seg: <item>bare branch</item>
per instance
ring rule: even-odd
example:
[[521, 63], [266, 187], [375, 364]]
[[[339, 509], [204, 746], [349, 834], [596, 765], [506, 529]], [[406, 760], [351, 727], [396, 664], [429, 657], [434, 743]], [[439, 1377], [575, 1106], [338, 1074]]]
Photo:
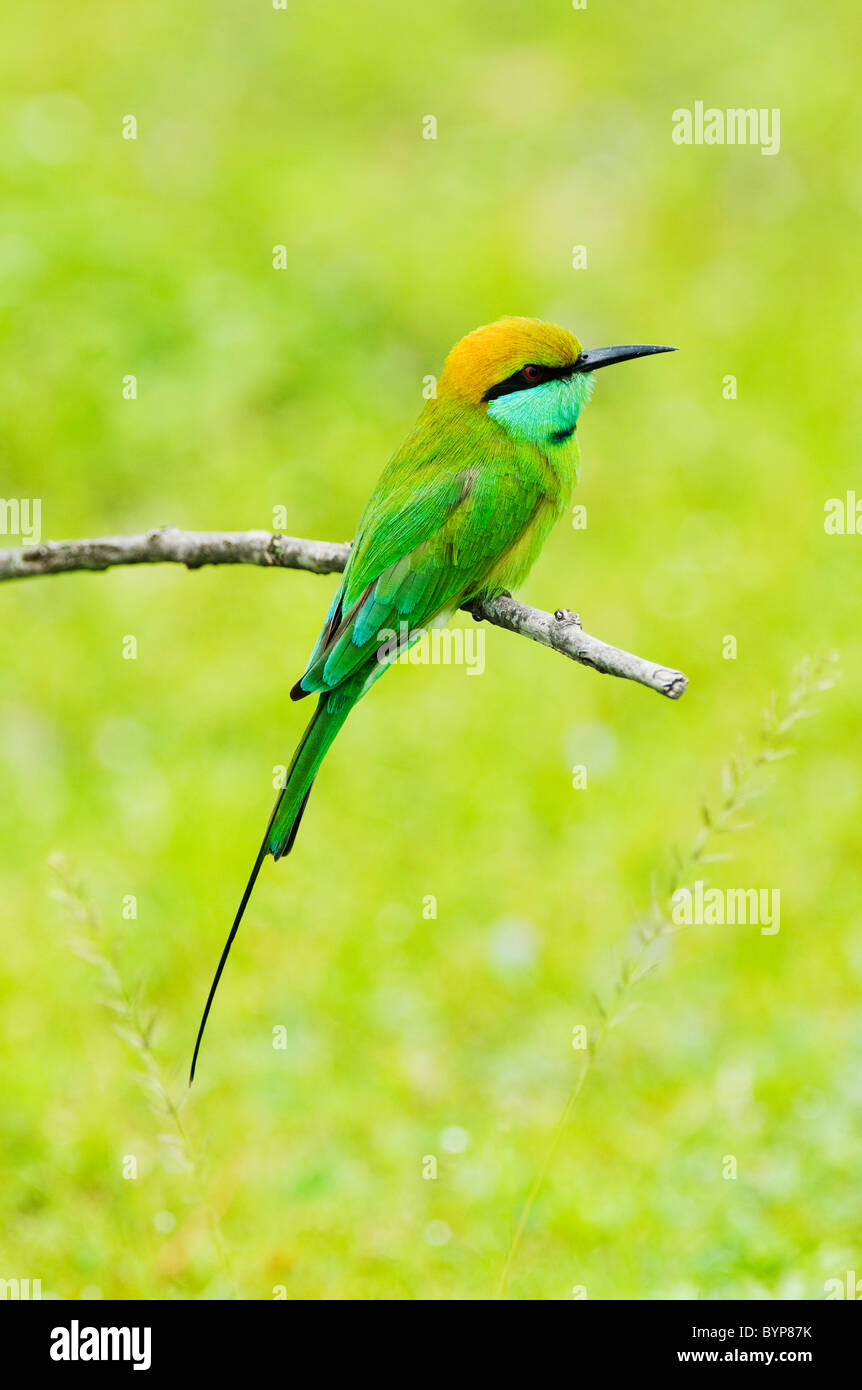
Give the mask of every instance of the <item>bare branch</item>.
[[82, 570], [102, 571], [113, 566], [168, 562], [181, 563], [191, 569], [218, 564], [249, 564], [307, 570], [319, 574], [343, 571], [351, 545], [292, 538], [263, 531], [229, 532], [193, 532], [164, 527], [141, 534], [95, 539], [48, 542], [18, 549], [0, 550], [0, 580]]
[[[206, 565], [247, 564], [304, 570], [319, 574], [343, 571], [350, 551], [350, 543], [330, 543], [284, 536], [263, 531], [231, 532], [191, 532], [165, 526], [142, 534], [89, 540], [45, 542], [38, 545], [0, 551], [0, 581], [72, 571], [102, 571], [113, 566], [169, 562], [180, 563], [192, 570]], [[563, 609], [551, 614], [518, 602], [507, 594], [465, 606], [474, 618], [527, 637], [599, 672], [630, 679], [674, 700], [680, 698], [687, 686], [687, 677], [680, 671], [660, 665], [610, 645], [582, 631], [579, 615]]]
[[688, 678], [679, 670], [664, 667], [606, 643], [584, 632], [578, 615], [567, 610], [557, 610], [553, 615], [529, 606], [504, 595], [481, 604], [477, 611], [470, 609], [474, 616], [480, 616], [497, 626], [523, 635], [601, 673], [632, 680], [673, 699], [679, 699], [687, 688]]

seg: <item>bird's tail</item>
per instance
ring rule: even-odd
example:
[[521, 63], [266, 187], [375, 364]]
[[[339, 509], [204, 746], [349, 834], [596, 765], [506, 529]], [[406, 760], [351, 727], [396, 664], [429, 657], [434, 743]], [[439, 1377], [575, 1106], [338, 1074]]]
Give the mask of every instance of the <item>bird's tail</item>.
[[347, 692], [340, 692], [336, 695], [324, 692], [295, 752], [284, 786], [278, 797], [224, 947], [208, 994], [197, 1036], [190, 1070], [189, 1085], [193, 1082], [199, 1050], [212, 1003], [231, 948], [264, 860], [270, 852], [277, 861], [291, 850], [317, 773], [328, 750], [348, 715], [355, 699], [346, 698]]

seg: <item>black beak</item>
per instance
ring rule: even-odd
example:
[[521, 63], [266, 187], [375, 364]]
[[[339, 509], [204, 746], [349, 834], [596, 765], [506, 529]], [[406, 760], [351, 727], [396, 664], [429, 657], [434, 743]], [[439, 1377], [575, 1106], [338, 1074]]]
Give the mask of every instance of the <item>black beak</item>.
[[576, 361], [574, 371], [578, 373], [590, 372], [602, 367], [653, 354], [678, 350], [674, 347], [639, 344], [627, 344], [623, 345], [582, 351]]

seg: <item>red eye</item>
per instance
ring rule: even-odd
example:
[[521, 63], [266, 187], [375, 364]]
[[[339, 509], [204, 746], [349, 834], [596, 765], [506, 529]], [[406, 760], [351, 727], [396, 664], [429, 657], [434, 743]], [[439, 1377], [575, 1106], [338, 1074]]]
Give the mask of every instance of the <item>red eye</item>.
[[522, 370], [522, 374], [525, 380], [531, 384], [536, 384], [542, 379], [542, 371], [540, 367], [536, 365], [527, 365]]

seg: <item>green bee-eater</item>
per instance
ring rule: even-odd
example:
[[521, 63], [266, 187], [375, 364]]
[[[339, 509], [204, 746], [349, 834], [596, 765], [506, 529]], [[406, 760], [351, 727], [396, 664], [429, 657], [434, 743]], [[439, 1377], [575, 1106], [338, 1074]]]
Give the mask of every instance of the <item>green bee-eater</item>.
[[[569, 331], [539, 320], [509, 316], [466, 335], [449, 354], [434, 398], [427, 401], [412, 431], [384, 469], [362, 516], [346, 568], [304, 673], [290, 692], [294, 700], [317, 694], [316, 709], [300, 741], [274, 809], [215, 974], [199, 1028], [191, 1069], [191, 1081], [213, 996], [261, 866], [268, 853], [278, 860], [291, 850], [315, 778], [329, 748], [353, 707], [397, 656], [429, 626], [444, 624], [463, 604], [516, 589], [527, 576], [557, 518], [567, 509], [577, 477], [579, 454], [576, 431], [580, 411], [590, 397], [595, 369], [673, 348], [636, 344], [586, 351]], [[400, 646], [381, 641], [383, 629], [402, 633]]]

